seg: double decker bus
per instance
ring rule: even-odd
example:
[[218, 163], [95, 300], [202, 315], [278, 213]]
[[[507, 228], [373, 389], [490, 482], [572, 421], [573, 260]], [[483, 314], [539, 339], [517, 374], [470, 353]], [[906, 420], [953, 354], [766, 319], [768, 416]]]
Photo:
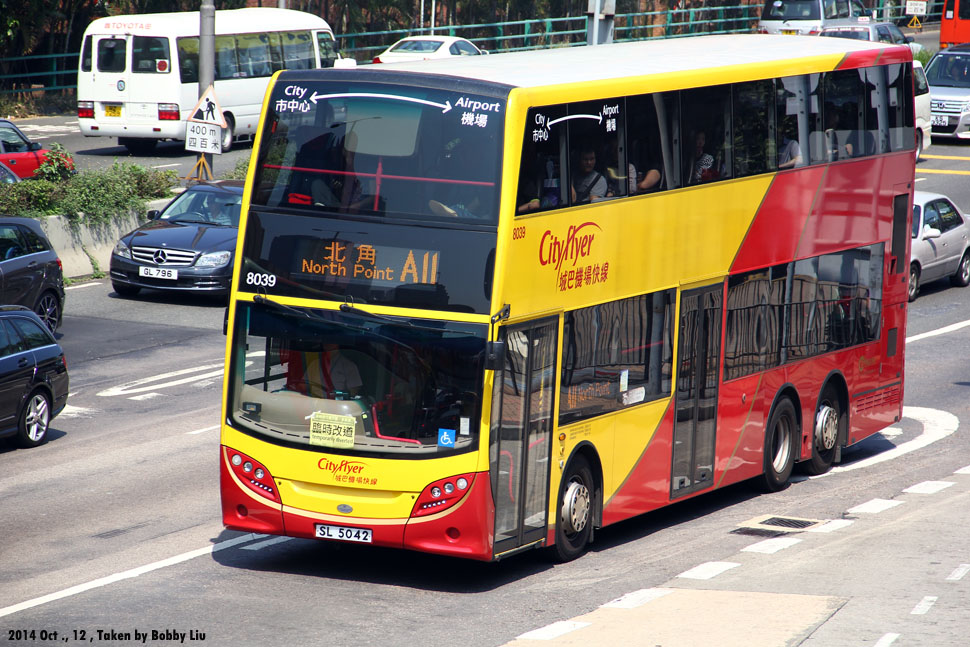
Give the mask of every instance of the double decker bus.
[[[84, 33], [77, 78], [78, 122], [82, 135], [89, 137], [114, 137], [133, 154], [148, 154], [161, 140], [183, 140], [189, 114], [199, 99], [199, 47], [200, 15], [198, 11], [110, 16], [93, 20]], [[235, 136], [250, 136], [255, 133], [263, 99], [272, 74], [282, 69], [306, 69], [331, 67], [339, 57], [332, 29], [321, 17], [300, 11], [270, 8], [247, 8], [215, 12], [215, 49], [214, 86], [227, 127], [223, 129], [222, 150], [228, 151]]]
[[914, 139], [912, 62], [909, 48], [858, 41], [751, 34], [696, 37], [370, 67], [280, 73], [269, 88], [246, 187], [230, 305], [220, 465], [223, 521], [227, 529], [397, 547], [490, 561], [544, 545], [563, 561], [583, 554], [598, 528], [747, 479], [770, 491], [785, 488], [796, 465], [822, 474], [852, 445], [901, 418]]

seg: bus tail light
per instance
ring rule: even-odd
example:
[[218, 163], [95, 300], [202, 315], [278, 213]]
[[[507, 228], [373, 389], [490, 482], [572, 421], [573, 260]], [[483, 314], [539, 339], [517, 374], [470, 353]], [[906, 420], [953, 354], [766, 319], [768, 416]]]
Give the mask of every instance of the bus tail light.
[[180, 110], [178, 104], [168, 103], [160, 103], [158, 106], [158, 120], [171, 120], [178, 121], [180, 118]]
[[263, 465], [244, 454], [229, 448], [227, 452], [229, 467], [238, 480], [255, 492], [276, 503], [281, 503], [273, 477]]
[[94, 119], [94, 106], [93, 101], [78, 101], [77, 108], [77, 114], [78, 118], [85, 118]]
[[475, 473], [469, 473], [454, 476], [433, 482], [424, 489], [416, 501], [411, 514], [412, 518], [433, 514], [449, 508], [459, 501], [468, 493], [475, 478]]

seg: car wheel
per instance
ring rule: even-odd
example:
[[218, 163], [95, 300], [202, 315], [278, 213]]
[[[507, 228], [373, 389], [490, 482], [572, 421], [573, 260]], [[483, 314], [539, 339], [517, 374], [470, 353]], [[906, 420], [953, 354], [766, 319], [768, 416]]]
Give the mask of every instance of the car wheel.
[[970, 285], [970, 250], [967, 250], [962, 257], [956, 273], [950, 277], [951, 283], [956, 286], [963, 287]]
[[226, 126], [222, 132], [222, 138], [221, 145], [223, 154], [230, 151], [233, 143], [234, 133], [234, 121], [232, 115], [225, 114], [224, 117], [226, 122]]
[[919, 290], [920, 269], [917, 263], [911, 264], [908, 289], [908, 299], [910, 302], [914, 301], [917, 297]]
[[50, 400], [43, 390], [38, 389], [32, 392], [21, 411], [18, 429], [18, 440], [21, 447], [29, 448], [38, 446], [46, 442], [48, 428], [50, 420]]
[[795, 408], [789, 397], [783, 397], [777, 403], [771, 415], [765, 431], [763, 466], [764, 470], [759, 484], [764, 492], [775, 492], [786, 488], [789, 484], [794, 465], [798, 434], [798, 428]]
[[40, 297], [34, 307], [34, 311], [52, 333], [55, 331], [59, 324], [61, 315], [61, 304], [55, 293], [46, 290]]
[[573, 458], [560, 488], [558, 503], [559, 518], [556, 526], [554, 552], [555, 559], [562, 562], [571, 561], [584, 553], [591, 537], [593, 518], [593, 493], [595, 489], [592, 470], [587, 459], [581, 454]]
[[123, 284], [112, 281], [112, 288], [119, 296], [126, 297], [135, 297], [141, 289], [139, 287]]

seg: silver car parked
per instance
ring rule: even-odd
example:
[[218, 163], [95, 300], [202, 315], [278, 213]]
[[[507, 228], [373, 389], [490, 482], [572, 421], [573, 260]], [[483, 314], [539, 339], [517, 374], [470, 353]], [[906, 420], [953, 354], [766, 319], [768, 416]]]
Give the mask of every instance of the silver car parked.
[[909, 291], [909, 300], [913, 301], [917, 296], [921, 285], [948, 276], [952, 284], [962, 287], [970, 286], [970, 227], [961, 211], [945, 195], [919, 191], [914, 191]]

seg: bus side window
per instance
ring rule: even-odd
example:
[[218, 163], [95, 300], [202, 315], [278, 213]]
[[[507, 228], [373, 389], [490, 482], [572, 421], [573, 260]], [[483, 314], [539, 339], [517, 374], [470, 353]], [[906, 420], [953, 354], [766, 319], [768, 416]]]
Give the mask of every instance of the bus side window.
[[565, 115], [564, 106], [546, 106], [529, 110], [522, 154], [520, 162], [519, 180], [516, 207], [518, 213], [557, 208], [566, 204], [561, 170], [564, 151], [563, 140], [565, 136], [565, 129], [559, 123], [549, 127], [549, 123]]
[[184, 37], [177, 39], [178, 54], [179, 60], [180, 79], [182, 83], [198, 83], [199, 38], [195, 37]]
[[239, 66], [237, 60], [234, 36], [228, 35], [226, 36], [216, 36], [215, 41], [215, 80], [239, 78]]
[[92, 43], [93, 37], [90, 35], [86, 35], [84, 39], [81, 57], [81, 71], [86, 72], [92, 71]]
[[683, 159], [687, 162], [683, 169], [685, 184], [698, 184], [727, 178], [731, 176], [730, 148], [725, 139], [725, 134], [731, 132], [730, 123], [730, 86], [724, 85], [683, 91], [681, 103], [683, 107], [682, 137]]

